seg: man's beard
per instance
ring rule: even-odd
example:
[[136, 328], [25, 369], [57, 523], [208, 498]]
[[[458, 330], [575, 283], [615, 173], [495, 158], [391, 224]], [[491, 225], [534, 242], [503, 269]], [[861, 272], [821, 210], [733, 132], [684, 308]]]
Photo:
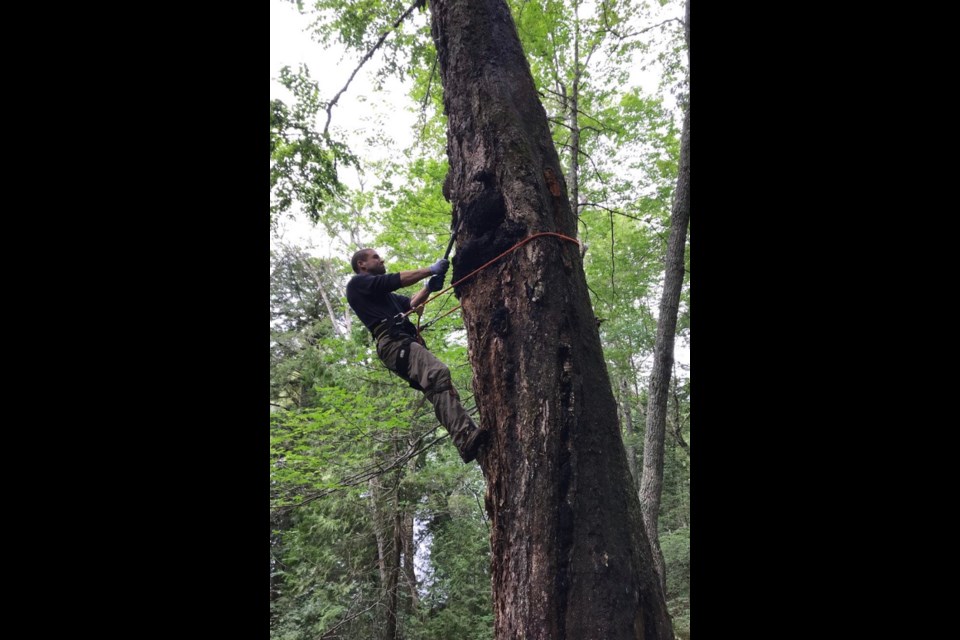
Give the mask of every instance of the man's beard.
[[377, 275], [382, 275], [386, 273], [385, 264], [381, 264], [376, 267], [370, 270], [370, 273]]

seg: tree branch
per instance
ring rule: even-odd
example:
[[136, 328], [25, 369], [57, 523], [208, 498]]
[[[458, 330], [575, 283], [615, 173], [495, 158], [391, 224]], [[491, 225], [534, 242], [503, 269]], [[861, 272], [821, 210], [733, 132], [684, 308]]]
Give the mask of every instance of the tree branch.
[[421, 105], [421, 115], [423, 118], [423, 126], [421, 130], [420, 138], [423, 139], [425, 135], [425, 130], [427, 125], [426, 108], [428, 102], [431, 94], [432, 83], [438, 63], [438, 57], [435, 55], [428, 82], [428, 83], [425, 93], [424, 99]]
[[340, 627], [370, 610], [382, 604], [383, 596], [366, 609], [362, 610], [345, 618], [322, 635], [321, 640], [334, 637], [330, 635], [335, 632]]
[[[577, 113], [590, 119], [595, 122], [604, 130], [610, 130], [611, 128], [606, 125], [596, 117], [582, 110], [578, 106]], [[564, 110], [566, 110], [566, 105], [567, 97], [548, 88], [543, 88], [548, 92], [558, 97], [562, 102]], [[589, 126], [581, 126], [580, 130], [590, 128], [595, 131], [601, 131]], [[547, 98], [542, 92], [538, 91], [538, 94], [543, 98]]]
[[547, 117], [548, 121], [560, 126], [562, 126], [568, 129], [573, 130], [573, 128], [566, 122], [562, 120], [552, 117]]
[[622, 40], [631, 37], [636, 36], [673, 21], [678, 22], [682, 27], [684, 24], [683, 20], [676, 18], [670, 18], [661, 22], [637, 31], [621, 35], [614, 29], [606, 25], [609, 31]]
[[618, 210], [607, 207], [598, 203], [590, 202], [581, 203], [581, 207], [586, 207], [588, 206], [597, 208], [602, 209], [605, 211], [642, 222], [647, 222], [641, 218], [628, 214], [622, 212]]
[[611, 303], [599, 294], [588, 284], [587, 283], [587, 287], [590, 292], [598, 299], [605, 304], [608, 305]]
[[337, 103], [341, 95], [345, 92], [356, 75], [362, 67], [372, 56], [383, 43], [389, 34], [393, 32], [412, 12], [416, 8], [422, 3], [422, 0], [415, 0], [394, 23], [391, 28], [383, 32], [375, 45], [367, 52], [353, 72], [344, 86], [334, 97], [328, 104], [326, 108], [327, 115], [327, 119], [324, 130], [324, 136], [327, 136], [328, 130], [332, 117], [332, 109]]
[[[567, 99], [566, 95], [555, 91], [547, 87], [544, 87], [544, 90], [558, 97], [563, 101]], [[546, 97], [543, 93], [538, 91], [538, 94], [542, 97]]]
[[[603, 178], [597, 165], [597, 164], [590, 155], [585, 152], [581, 151], [585, 157], [589, 160], [592, 166], [597, 179], [602, 185], [606, 186], [606, 182]], [[580, 207], [577, 208], [580, 209]]]
[[645, 28], [635, 32], [625, 34], [621, 34], [609, 24], [608, 19], [606, 2], [602, 2], [603, 25], [605, 29], [616, 36], [621, 40], [641, 34], [672, 21], [676, 21], [685, 26], [684, 21], [678, 18], [670, 18], [662, 22]]
[[402, 454], [386, 466], [376, 463], [367, 467], [353, 476], [349, 476], [340, 481], [337, 486], [316, 493], [305, 498], [297, 504], [283, 506], [274, 510], [273, 515], [277, 516], [331, 494], [365, 482], [373, 477], [381, 475], [405, 463], [409, 460], [430, 448], [439, 442], [449, 437], [449, 435], [439, 436], [419, 449], [413, 450], [424, 438], [438, 429], [440, 424], [426, 432], [415, 441], [407, 452]]

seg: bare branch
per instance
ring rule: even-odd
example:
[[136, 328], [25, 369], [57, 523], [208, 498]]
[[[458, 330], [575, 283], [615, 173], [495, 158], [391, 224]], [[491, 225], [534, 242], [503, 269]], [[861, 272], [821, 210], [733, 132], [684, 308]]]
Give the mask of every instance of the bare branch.
[[585, 152], [581, 148], [580, 152], [590, 161], [597, 179], [600, 183], [606, 186], [606, 181], [604, 180], [597, 164], [590, 155]]
[[606, 31], [608, 31], [616, 36], [621, 40], [638, 35], [642, 34], [650, 30], [663, 25], [672, 21], [676, 21], [682, 25], [685, 25], [684, 21], [678, 18], [670, 18], [662, 22], [645, 28], [638, 31], [625, 34], [621, 34], [609, 24], [608, 19], [606, 2], [603, 2], [602, 7], [603, 25]]
[[425, 92], [424, 99], [421, 105], [421, 115], [423, 118], [423, 126], [421, 130], [420, 138], [423, 139], [425, 135], [425, 131], [427, 124], [426, 108], [431, 94], [432, 83], [437, 67], [438, 57], [435, 55], [428, 82], [427, 87]]
[[620, 35], [617, 31], [610, 27], [608, 29], [621, 40], [631, 37], [639, 35], [670, 22], [675, 21], [684, 26], [683, 20], [676, 18], [670, 18], [661, 22], [645, 28], [638, 31]]
[[389, 34], [393, 32], [412, 12], [417, 6], [421, 4], [422, 0], [415, 0], [394, 23], [391, 28], [383, 32], [377, 42], [366, 54], [362, 59], [349, 78], [345, 85], [334, 97], [328, 104], [326, 108], [327, 115], [327, 119], [324, 130], [324, 136], [327, 136], [328, 130], [332, 117], [332, 109], [338, 101], [341, 95], [345, 92], [356, 75], [362, 67], [372, 56], [383, 43]]
[[605, 304], [610, 305], [609, 301], [596, 292], [593, 288], [589, 286], [589, 284], [588, 283], [587, 287], [590, 292], [598, 299]]
[[562, 126], [568, 129], [573, 130], [573, 128], [568, 123], [563, 120], [551, 117], [547, 117], [548, 121], [560, 126]]
[[[590, 119], [598, 124], [604, 130], [610, 130], [611, 128], [604, 124], [600, 119], [578, 108], [577, 113]], [[548, 88], [545, 88], [546, 91], [560, 98], [563, 103], [564, 109], [566, 109], [566, 105], [567, 97]], [[588, 128], [600, 132], [596, 129], [589, 126], [580, 126], [581, 130]], [[538, 91], [538, 95], [544, 98], [546, 97], [542, 92]]]
[[588, 206], [597, 208], [602, 209], [605, 211], [642, 222], [647, 222], [641, 218], [628, 214], [618, 210], [607, 207], [598, 203], [591, 202], [581, 203], [581, 207], [588, 207]]
[[331, 494], [365, 482], [373, 477], [381, 475], [405, 463], [449, 436], [445, 435], [437, 437], [419, 449], [413, 450], [424, 438], [438, 429], [439, 424], [418, 438], [407, 451], [399, 456], [389, 464], [384, 466], [379, 463], [371, 465], [354, 475], [339, 481], [338, 486], [323, 490], [307, 497], [297, 504], [283, 506], [274, 510], [274, 516], [279, 515]]
[[370, 606], [347, 617], [327, 631], [321, 636], [321, 640], [334, 637], [331, 635], [340, 627], [370, 610], [382, 604], [382, 595], [380, 599], [379, 599]]
[[[549, 88], [545, 87], [544, 86], [544, 90], [556, 96], [562, 100], [566, 100], [567, 96], [563, 94], [557, 92]], [[546, 97], [543, 93], [538, 91], [538, 94], [542, 97]]]

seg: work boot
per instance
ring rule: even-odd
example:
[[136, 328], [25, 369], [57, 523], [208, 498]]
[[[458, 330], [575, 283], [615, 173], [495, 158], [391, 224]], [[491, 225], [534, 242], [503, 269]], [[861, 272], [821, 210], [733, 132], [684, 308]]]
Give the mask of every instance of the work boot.
[[469, 463], [475, 459], [479, 451], [489, 440], [489, 430], [476, 427], [469, 435], [464, 442], [464, 446], [460, 451], [460, 455], [464, 463]]

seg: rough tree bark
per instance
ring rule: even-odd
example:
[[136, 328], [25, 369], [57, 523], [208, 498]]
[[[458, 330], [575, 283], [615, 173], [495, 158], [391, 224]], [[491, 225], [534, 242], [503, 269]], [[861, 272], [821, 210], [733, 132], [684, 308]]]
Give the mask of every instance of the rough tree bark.
[[[660, 305], [654, 351], [654, 358], [649, 387], [647, 419], [644, 443], [643, 468], [640, 486], [640, 497], [645, 527], [650, 540], [659, 578], [665, 593], [665, 564], [659, 543], [658, 520], [662, 494], [665, 429], [668, 394], [674, 358], [674, 342], [684, 269], [684, 259], [686, 236], [690, 213], [689, 187], [690, 173], [690, 107], [685, 110], [682, 129], [679, 168], [676, 188], [674, 193], [665, 267], [665, 280]], [[689, 2], [686, 4], [685, 34], [689, 51]]]
[[[486, 508], [491, 519], [492, 574], [496, 638], [545, 640], [673, 638], [672, 628], [654, 566], [620, 435], [616, 405], [606, 369], [577, 245], [553, 237], [535, 239], [459, 287], [481, 424], [492, 431], [491, 446], [478, 458], [487, 480]], [[559, 161], [510, 12], [504, 0], [431, 0], [433, 37], [438, 52], [448, 124], [449, 194], [457, 230], [454, 281], [533, 233], [549, 231], [576, 237], [576, 227]]]

